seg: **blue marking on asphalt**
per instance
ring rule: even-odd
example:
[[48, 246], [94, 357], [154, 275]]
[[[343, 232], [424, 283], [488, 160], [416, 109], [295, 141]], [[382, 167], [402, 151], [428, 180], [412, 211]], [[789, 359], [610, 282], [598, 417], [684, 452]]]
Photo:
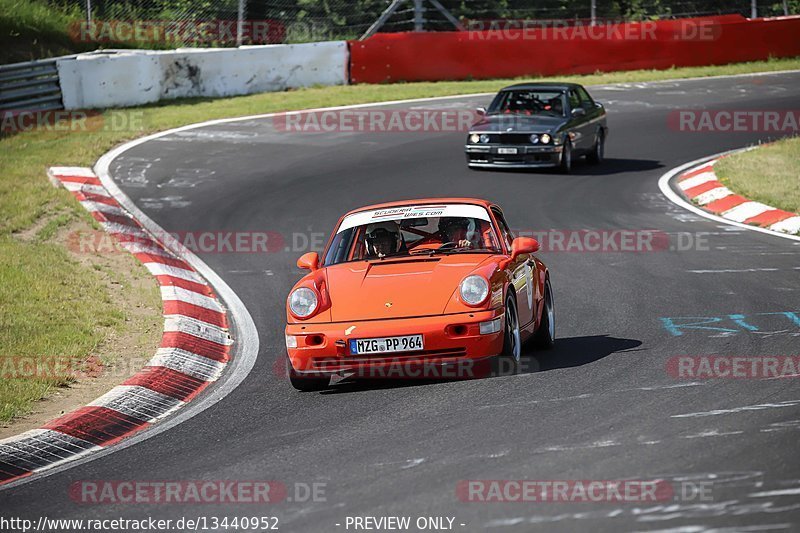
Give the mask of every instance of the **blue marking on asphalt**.
[[[682, 336], [685, 330], [704, 330], [725, 333], [756, 332], [762, 331], [758, 326], [753, 324], [755, 317], [766, 316], [778, 316], [785, 317], [795, 326], [800, 327], [800, 313], [791, 311], [755, 313], [748, 316], [741, 314], [732, 314], [713, 317], [661, 317], [660, 320], [665, 329], [673, 336]], [[720, 324], [714, 326], [709, 324]]]

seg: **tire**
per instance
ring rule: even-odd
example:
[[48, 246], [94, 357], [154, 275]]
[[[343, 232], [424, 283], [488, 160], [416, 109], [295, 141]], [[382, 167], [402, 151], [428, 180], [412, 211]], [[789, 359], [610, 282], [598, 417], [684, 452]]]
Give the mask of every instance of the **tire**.
[[551, 285], [548, 277], [545, 282], [544, 307], [542, 313], [542, 319], [534, 337], [534, 343], [536, 348], [541, 349], [551, 349], [555, 343], [555, 320], [553, 296]]
[[505, 311], [504, 338], [503, 347], [501, 353], [495, 358], [494, 375], [513, 375], [519, 373], [519, 368], [521, 356], [521, 339], [515, 294], [509, 291], [506, 301]]
[[598, 132], [596, 141], [594, 146], [592, 152], [587, 155], [587, 161], [592, 164], [597, 164], [601, 163], [604, 159], [604, 149], [605, 143], [603, 130], [602, 129]]
[[325, 390], [330, 384], [330, 376], [313, 374], [309, 375], [298, 373], [293, 367], [288, 356], [286, 358], [286, 367], [287, 375], [291, 384], [296, 390], [304, 392], [313, 392]]
[[559, 171], [563, 174], [569, 174], [572, 169], [572, 147], [571, 142], [568, 137], [564, 144], [559, 165]]

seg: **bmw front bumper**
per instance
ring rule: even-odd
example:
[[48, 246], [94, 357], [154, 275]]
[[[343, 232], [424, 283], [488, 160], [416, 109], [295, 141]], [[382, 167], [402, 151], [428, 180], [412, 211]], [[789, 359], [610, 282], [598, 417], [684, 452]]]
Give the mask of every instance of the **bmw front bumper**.
[[[465, 148], [467, 163], [470, 167], [481, 168], [533, 168], [554, 167], [559, 165], [562, 150], [562, 146], [556, 146], [496, 145], [483, 145], [467, 144]], [[517, 153], [499, 153], [503, 151], [510, 151], [515, 149]]]

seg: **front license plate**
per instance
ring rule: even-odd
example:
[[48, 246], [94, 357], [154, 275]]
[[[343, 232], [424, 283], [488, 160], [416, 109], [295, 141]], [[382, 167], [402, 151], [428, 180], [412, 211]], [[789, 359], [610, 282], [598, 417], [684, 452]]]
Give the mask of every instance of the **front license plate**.
[[374, 354], [398, 352], [415, 351], [423, 349], [423, 335], [408, 335], [410, 336], [387, 337], [363, 339], [350, 339], [350, 351], [352, 355], [367, 354]]
[[515, 148], [498, 148], [498, 154], [517, 154], [519, 149]]

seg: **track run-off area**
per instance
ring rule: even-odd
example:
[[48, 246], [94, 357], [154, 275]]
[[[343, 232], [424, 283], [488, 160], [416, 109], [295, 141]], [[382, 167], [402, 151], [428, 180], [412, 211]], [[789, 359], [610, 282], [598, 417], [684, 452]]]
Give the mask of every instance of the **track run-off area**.
[[[796, 111], [800, 106], [800, 71], [746, 76], [589, 87], [590, 93], [609, 110], [606, 161], [598, 167], [577, 161], [570, 176], [548, 171], [471, 171], [465, 166], [462, 131], [373, 131], [290, 132], [269, 117], [220, 122], [159, 136], [121, 152], [109, 165], [110, 176], [135, 205], [164, 230], [181, 235], [226, 235], [234, 244], [196, 253], [237, 294], [257, 325], [259, 356], [246, 378], [225, 396], [176, 426], [97, 459], [0, 491], [0, 505], [5, 516], [64, 518], [178, 518], [190, 516], [275, 516], [282, 531], [344, 531], [349, 516], [451, 517], [454, 531], [623, 530], [742, 528], [793, 529], [800, 527], [800, 462], [796, 459], [800, 430], [800, 392], [795, 378], [710, 379], [675, 374], [675, 360], [681, 356], [800, 356], [800, 242], [710, 220], [670, 202], [658, 188], [661, 175], [691, 161], [781, 136], [771, 131], [697, 132], [676, 126], [676, 111]], [[296, 393], [283, 377], [285, 298], [302, 273], [294, 263], [303, 252], [320, 249], [341, 213], [363, 205], [393, 200], [436, 197], [483, 197], [501, 205], [512, 228], [543, 240], [539, 256], [550, 268], [556, 308], [556, 348], [543, 353], [526, 346], [520, 375], [460, 381], [340, 381], [322, 393]], [[79, 501], [73, 487], [86, 480], [274, 480], [287, 486], [288, 498], [273, 504], [141, 504]], [[468, 480], [615, 480], [666, 479], [677, 490], [672, 499], [651, 503], [535, 503], [466, 501], [458, 487]], [[470, 110], [490, 103], [491, 94], [382, 105], [383, 110]], [[268, 235], [267, 251], [236, 246], [236, 235]], [[648, 236], [649, 247], [619, 248], [620, 232]], [[315, 485], [325, 490], [315, 498], [295, 493]], [[708, 494], [678, 494], [685, 487], [707, 487]], [[601, 235], [587, 246], [587, 231]]]

